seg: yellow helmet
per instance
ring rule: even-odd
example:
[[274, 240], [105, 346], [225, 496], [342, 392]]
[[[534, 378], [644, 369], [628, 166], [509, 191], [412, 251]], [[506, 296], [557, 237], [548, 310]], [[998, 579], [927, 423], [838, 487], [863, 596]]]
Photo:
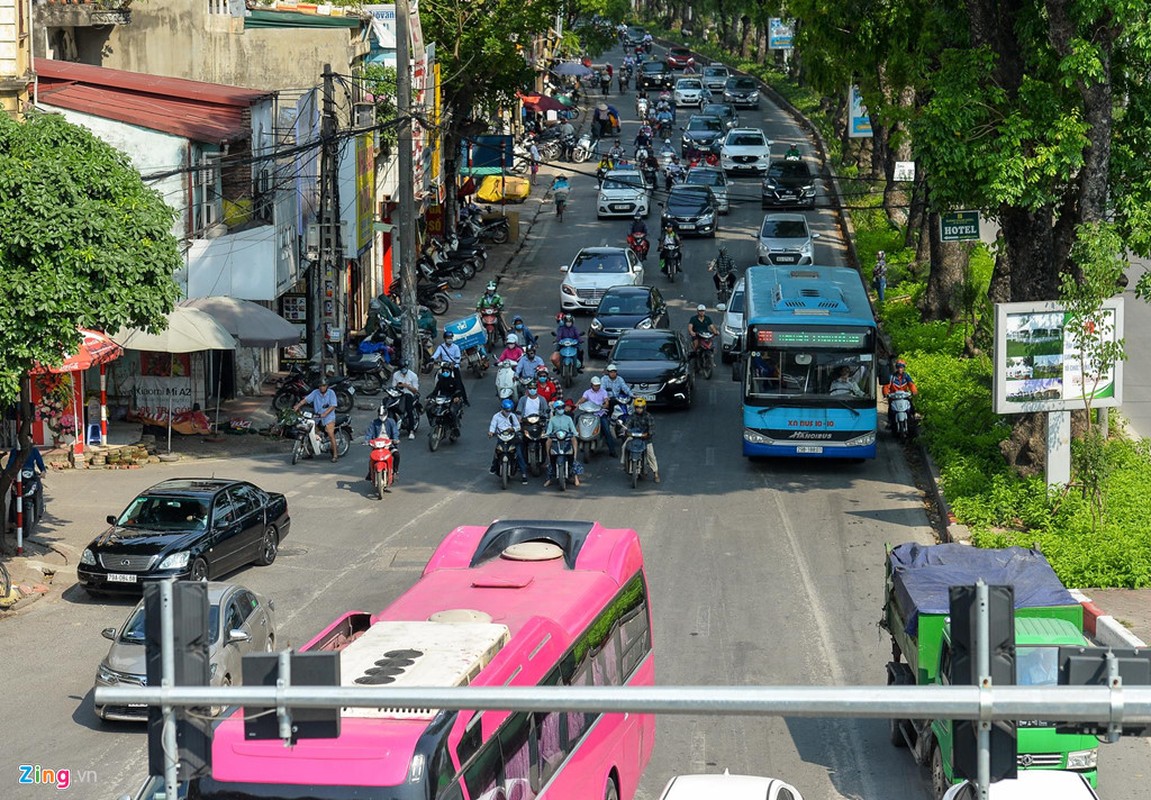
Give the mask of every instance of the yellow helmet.
[[648, 401], [644, 397], [634, 399], [633, 404], [633, 408], [637, 410], [641, 409], [645, 409]]

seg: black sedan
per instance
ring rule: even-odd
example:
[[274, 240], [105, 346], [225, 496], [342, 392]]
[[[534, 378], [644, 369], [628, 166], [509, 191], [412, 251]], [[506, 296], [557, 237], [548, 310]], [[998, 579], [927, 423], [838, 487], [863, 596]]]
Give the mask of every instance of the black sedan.
[[706, 186], [679, 184], [672, 187], [668, 194], [661, 221], [661, 228], [666, 226], [670, 222], [681, 235], [692, 234], [714, 237], [718, 226], [718, 204], [712, 190]]
[[654, 405], [675, 405], [690, 407], [693, 401], [694, 389], [694, 378], [689, 366], [689, 348], [680, 333], [672, 330], [631, 330], [623, 333], [611, 352], [609, 360], [618, 366], [619, 375], [630, 385], [634, 397], [642, 397]]
[[601, 299], [591, 323], [588, 335], [588, 347], [590, 355], [599, 355], [609, 350], [623, 333], [632, 329], [653, 329], [666, 328], [668, 324], [667, 305], [657, 288], [642, 286], [618, 286], [608, 289]]
[[145, 581], [171, 577], [193, 580], [215, 579], [250, 563], [269, 565], [275, 560], [280, 542], [289, 534], [290, 522], [285, 495], [266, 492], [247, 482], [215, 478], [166, 480], [139, 494], [120, 516], [108, 516], [109, 529], [92, 541], [82, 553], [78, 567], [79, 581], [90, 594], [119, 593], [139, 593]]
[[693, 115], [683, 129], [681, 140], [681, 156], [687, 156], [689, 151], [696, 150], [704, 153], [711, 152], [718, 152], [718, 148], [721, 138], [726, 135], [727, 129], [722, 120], [715, 116]]
[[676, 78], [665, 62], [655, 61], [646, 61], [641, 63], [636, 80], [636, 90], [657, 89], [672, 89]]
[[763, 208], [774, 207], [803, 206], [814, 209], [816, 196], [816, 177], [807, 161], [795, 159], [777, 159], [772, 162], [762, 183], [762, 204]]

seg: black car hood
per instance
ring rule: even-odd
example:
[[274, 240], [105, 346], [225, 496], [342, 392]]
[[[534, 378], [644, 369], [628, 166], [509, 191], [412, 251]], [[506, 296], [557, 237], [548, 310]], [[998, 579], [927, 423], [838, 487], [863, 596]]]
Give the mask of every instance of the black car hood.
[[96, 538], [91, 545], [92, 549], [107, 553], [156, 554], [169, 551], [186, 549], [204, 535], [205, 531], [155, 531], [138, 528], [127, 528], [113, 526]]
[[641, 313], [597, 314], [596, 317], [605, 328], [634, 328], [638, 323], [651, 316], [651, 312], [645, 312]]
[[683, 134], [685, 138], [698, 142], [704, 142], [713, 143], [721, 137], [724, 133], [723, 131], [697, 131], [685, 130]]
[[628, 384], [643, 383], [662, 383], [683, 372], [683, 365], [675, 362], [659, 361], [632, 361], [630, 362], [617, 362], [619, 369], [619, 374]]

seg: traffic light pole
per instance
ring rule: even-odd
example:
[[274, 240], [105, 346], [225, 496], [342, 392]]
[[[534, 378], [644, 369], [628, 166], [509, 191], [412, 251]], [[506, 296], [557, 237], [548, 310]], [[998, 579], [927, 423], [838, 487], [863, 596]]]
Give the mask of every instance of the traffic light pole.
[[[172, 689], [175, 685], [175, 648], [173, 598], [173, 580], [160, 581], [161, 613], [162, 666], [162, 687]], [[178, 749], [176, 712], [172, 704], [166, 702], [162, 707], [163, 723], [162, 734], [164, 758], [165, 797], [178, 798]]]
[[976, 629], [976, 660], [980, 678], [980, 716], [978, 722], [977, 787], [979, 800], [988, 800], [990, 780], [991, 742], [991, 690], [993, 686], [991, 675], [990, 650], [990, 622], [989, 591], [987, 582], [980, 580], [976, 584], [977, 612]]

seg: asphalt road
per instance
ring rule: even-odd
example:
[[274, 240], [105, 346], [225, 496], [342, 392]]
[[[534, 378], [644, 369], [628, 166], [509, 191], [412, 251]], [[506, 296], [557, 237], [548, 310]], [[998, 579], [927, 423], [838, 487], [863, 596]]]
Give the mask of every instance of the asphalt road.
[[[380, 609], [414, 582], [436, 543], [454, 526], [510, 517], [595, 519], [641, 531], [652, 591], [658, 680], [664, 684], [882, 684], [889, 645], [877, 626], [882, 601], [884, 544], [932, 540], [922, 501], [901, 451], [884, 435], [876, 461], [860, 465], [820, 462], [749, 462], [740, 455], [737, 385], [719, 368], [711, 382], [701, 382], [693, 410], [658, 413], [656, 443], [664, 483], [632, 490], [615, 464], [601, 458], [589, 464], [583, 487], [562, 494], [539, 483], [502, 492], [487, 471], [491, 449], [484, 430], [496, 406], [493, 378], [468, 384], [472, 402], [461, 441], [430, 454], [422, 439], [403, 443], [402, 481], [384, 501], [375, 501], [362, 477], [367, 451], [358, 447], [339, 465], [317, 460], [290, 467], [288, 454], [198, 463], [195, 472], [246, 479], [288, 495], [294, 524], [274, 566], [243, 569], [231, 578], [275, 599], [281, 644], [300, 644], [345, 609]], [[123, 621], [131, 602], [90, 600], [74, 585], [0, 624], [7, 665], [0, 709], [7, 731], [0, 757], [0, 776], [14, 786], [19, 763], [73, 770], [73, 797], [109, 798], [134, 789], [147, 767], [142, 726], [98, 723], [93, 714], [91, 690], [95, 667], [108, 647], [99, 630]], [[654, 756], [638, 797], [653, 800], [671, 775], [694, 770], [777, 775], [798, 786], [806, 798], [927, 798], [926, 775], [901, 751], [889, 746], [883, 722], [727, 717], [660, 717]], [[541, 331], [557, 309], [561, 265], [582, 245], [622, 243], [628, 223], [594, 220], [594, 179], [576, 176], [566, 221], [542, 218], [501, 284], [509, 306]], [[61, 473], [50, 481], [45, 535], [78, 548], [141, 489], [167, 477], [188, 474], [188, 467], [162, 465], [137, 471]], [[672, 303], [672, 324], [683, 325], [695, 303], [714, 299], [704, 265], [716, 250], [711, 240], [687, 240], [684, 280], [664, 288]], [[755, 180], [740, 179], [731, 194], [745, 199], [721, 223], [720, 236], [741, 264], [754, 263], [753, 232], [761, 217]], [[1105, 797], [1131, 800], [1144, 795], [1146, 751], [1129, 742], [1104, 750]], [[812, 213], [819, 260], [840, 264], [843, 256], [827, 211]], [[764, 128], [776, 140], [801, 139], [797, 128], [765, 104]], [[52, 787], [22, 787], [2, 797], [37, 798], [59, 796]], [[366, 428], [368, 412], [358, 411], [356, 428]], [[475, 281], [464, 292], [473, 298], [482, 287]], [[631, 96], [617, 105], [630, 117]]]

